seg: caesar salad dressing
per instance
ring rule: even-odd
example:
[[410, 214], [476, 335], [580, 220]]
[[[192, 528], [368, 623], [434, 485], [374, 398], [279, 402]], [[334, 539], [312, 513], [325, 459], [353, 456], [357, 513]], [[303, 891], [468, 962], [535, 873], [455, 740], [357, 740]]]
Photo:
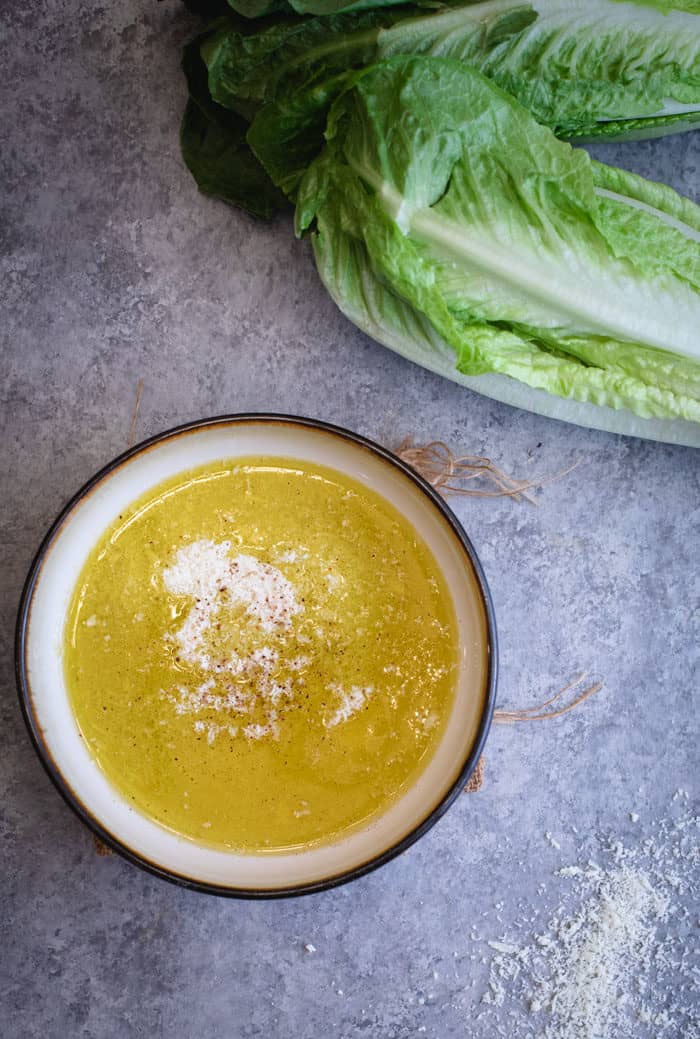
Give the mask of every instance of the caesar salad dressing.
[[65, 634], [64, 663], [70, 698], [83, 739], [109, 780], [139, 811], [187, 838], [241, 851], [270, 852], [304, 848], [337, 840], [385, 812], [422, 773], [440, 740], [453, 703], [459, 641], [451, 598], [439, 566], [413, 527], [386, 500], [346, 476], [326, 468], [274, 457], [212, 463], [165, 482], [123, 512], [90, 554], [72, 598]]

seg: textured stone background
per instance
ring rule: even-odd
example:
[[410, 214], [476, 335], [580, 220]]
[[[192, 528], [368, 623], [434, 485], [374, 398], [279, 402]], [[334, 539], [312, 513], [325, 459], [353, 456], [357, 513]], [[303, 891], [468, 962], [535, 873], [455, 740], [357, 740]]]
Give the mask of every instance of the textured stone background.
[[[632, 810], [644, 820], [663, 815], [677, 786], [690, 787], [697, 770], [698, 601], [699, 468], [694, 452], [574, 428], [492, 403], [408, 364], [353, 330], [319, 287], [307, 246], [294, 241], [287, 218], [268, 228], [199, 195], [179, 159], [177, 131], [184, 95], [177, 54], [193, 23], [177, 2], [55, 2], [3, 5], [3, 67], [2, 281], [1, 429], [0, 750], [2, 881], [0, 885], [0, 1033], [9, 1039], [180, 1037], [327, 1037], [491, 1036], [497, 1024], [487, 1016], [473, 1024], [487, 973], [468, 936], [473, 924], [503, 901], [502, 920], [490, 937], [514, 924], [520, 897], [545, 916], [552, 907], [537, 885], [605, 831], [627, 838]], [[495, 600], [501, 640], [500, 704], [526, 705], [584, 669], [606, 681], [606, 691], [575, 714], [552, 724], [492, 731], [484, 791], [463, 798], [424, 840], [384, 870], [334, 892], [283, 903], [237, 904], [178, 890], [113, 857], [97, 858], [90, 835], [58, 798], [32, 752], [15, 702], [10, 641], [20, 589], [34, 549], [61, 504], [91, 473], [125, 447], [138, 378], [145, 378], [139, 436], [206, 415], [244, 409], [312, 413], [394, 445], [409, 433], [486, 455], [518, 475], [552, 474], [578, 460], [576, 472], [543, 490], [538, 508], [486, 500], [455, 505], [484, 562]], [[700, 197], [700, 134], [599, 150], [599, 155]], [[560, 853], [547, 844], [545, 830], [560, 840]]]

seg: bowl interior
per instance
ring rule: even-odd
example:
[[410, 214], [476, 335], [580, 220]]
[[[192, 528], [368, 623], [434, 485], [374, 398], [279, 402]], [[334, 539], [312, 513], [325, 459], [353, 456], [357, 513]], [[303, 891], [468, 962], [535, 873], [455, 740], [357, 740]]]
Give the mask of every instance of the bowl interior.
[[[105, 473], [65, 515], [38, 564], [25, 629], [25, 701], [42, 755], [67, 795], [109, 837], [141, 861], [174, 876], [198, 884], [255, 894], [315, 886], [363, 868], [399, 846], [439, 808], [457, 782], [485, 724], [491, 683], [489, 624], [480, 582], [466, 549], [448, 518], [409, 475], [363, 443], [325, 428], [287, 420], [253, 419], [221, 421], [175, 432], [149, 445]], [[249, 455], [275, 455], [330, 466], [380, 493], [407, 517], [430, 548], [444, 574], [455, 606], [460, 642], [460, 668], [454, 706], [443, 737], [425, 771], [400, 800], [371, 825], [329, 846], [288, 854], [259, 855], [230, 853], [184, 839], [132, 808], [104, 776], [81, 740], [68, 698], [61, 662], [65, 619], [75, 584], [94, 543], [125, 507], [164, 479], [208, 462]]]

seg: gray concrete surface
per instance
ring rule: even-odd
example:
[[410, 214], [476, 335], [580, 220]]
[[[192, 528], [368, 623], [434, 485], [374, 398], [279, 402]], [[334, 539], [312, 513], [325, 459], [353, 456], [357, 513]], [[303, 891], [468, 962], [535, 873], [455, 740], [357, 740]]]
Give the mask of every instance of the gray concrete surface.
[[[694, 452], [574, 428], [494, 404], [406, 363], [355, 331], [335, 309], [317, 280], [307, 246], [295, 241], [286, 218], [268, 228], [199, 195], [178, 156], [177, 127], [184, 96], [177, 51], [195, 24], [177, 2], [54, 2], [3, 5], [2, 281], [1, 430], [0, 747], [0, 1032], [6, 1039], [316, 1037], [489, 1037], [497, 1033], [498, 1016], [476, 1018], [488, 972], [488, 948], [475, 955], [470, 929], [504, 903], [490, 938], [517, 926], [521, 899], [544, 917], [553, 907], [539, 885], [607, 833], [630, 839], [630, 810], [646, 821], [663, 816], [677, 787], [693, 788], [697, 767], [699, 456]], [[206, 414], [259, 409], [307, 413], [351, 427], [392, 446], [406, 436], [445, 439], [457, 449], [487, 455], [518, 476], [549, 475], [578, 461], [576, 472], [542, 491], [537, 508], [500, 501], [461, 501], [454, 505], [483, 559], [501, 626], [500, 704], [528, 705], [582, 670], [605, 680], [605, 691], [574, 714], [547, 725], [494, 729], [488, 745], [485, 787], [460, 801], [424, 840], [386, 868], [337, 891], [288, 902], [229, 902], [177, 889], [114, 857], [98, 858], [90, 835], [57, 796], [32, 752], [17, 708], [12, 667], [12, 629], [22, 582], [39, 539], [64, 500], [97, 468], [126, 446], [137, 381], [145, 379], [139, 437]], [[600, 150], [598, 154], [700, 198], [700, 134]]]

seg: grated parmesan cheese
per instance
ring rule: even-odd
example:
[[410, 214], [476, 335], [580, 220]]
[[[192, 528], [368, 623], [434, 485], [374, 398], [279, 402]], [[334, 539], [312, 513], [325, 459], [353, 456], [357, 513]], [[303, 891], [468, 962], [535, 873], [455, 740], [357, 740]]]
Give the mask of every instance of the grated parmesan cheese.
[[283, 552], [276, 557], [276, 562], [284, 564], [287, 563], [292, 564], [309, 559], [310, 554], [308, 550], [300, 547], [301, 548], [288, 550]]
[[[569, 884], [544, 933], [535, 934], [527, 941], [486, 941], [495, 954], [490, 960], [488, 986], [482, 997], [481, 1035], [507, 1037], [529, 1034], [540, 1039], [682, 1039], [700, 1035], [698, 1014], [698, 973], [692, 962], [692, 923], [677, 896], [696, 899], [700, 858], [698, 840], [699, 819], [688, 812], [657, 824], [636, 846], [627, 847], [619, 840], [607, 840], [600, 863], [590, 861], [564, 866], [554, 874]], [[519, 932], [535, 918], [531, 916], [515, 925]]]
[[[248, 555], [230, 556], [231, 542], [201, 539], [179, 549], [172, 564], [163, 570], [163, 581], [168, 592], [194, 600], [180, 627], [171, 638], [177, 643], [181, 659], [211, 675], [194, 689], [178, 686], [161, 694], [174, 706], [177, 715], [195, 715], [193, 726], [196, 733], [205, 734], [210, 745], [223, 733], [233, 736], [239, 732], [248, 740], [279, 739], [278, 706], [304, 687], [303, 671], [312, 663], [309, 656], [299, 655], [284, 664], [288, 676], [279, 675], [279, 653], [271, 646], [259, 647], [244, 657], [228, 647], [223, 656], [218, 649], [213, 661], [207, 635], [220, 613], [230, 605], [244, 606], [246, 614], [267, 635], [283, 636], [290, 629], [294, 617], [304, 609], [290, 581], [275, 567]], [[348, 693], [337, 685], [328, 688], [340, 699], [337, 707], [324, 721], [325, 728], [332, 728], [348, 720], [361, 709], [374, 690], [372, 686], [353, 686]], [[226, 724], [205, 716], [210, 712], [252, 716], [244, 726]], [[277, 562], [292, 563], [309, 556], [305, 549], [287, 551], [277, 556]], [[325, 576], [330, 594], [343, 580], [329, 569]], [[244, 688], [232, 681], [225, 682], [225, 676], [243, 680]], [[318, 638], [325, 637], [323, 629], [317, 628]], [[172, 615], [177, 617], [177, 608], [173, 606]]]
[[[221, 677], [227, 674], [254, 686], [258, 703], [265, 707], [264, 722], [251, 722], [241, 730], [247, 739], [279, 738], [275, 706], [283, 699], [290, 699], [294, 692], [291, 679], [277, 680], [274, 676], [279, 663], [279, 654], [271, 646], [263, 646], [242, 657], [233, 650], [228, 650], [224, 659], [213, 661], [204, 641], [219, 613], [229, 606], [244, 606], [246, 614], [266, 634], [281, 634], [289, 630], [294, 617], [303, 610], [293, 586], [278, 569], [249, 555], [230, 556], [231, 542], [201, 539], [178, 550], [172, 565], [162, 572], [166, 589], [174, 595], [190, 596], [194, 602], [174, 638], [183, 661]], [[207, 711], [249, 714], [253, 708], [253, 694], [232, 683], [211, 677], [192, 691], [180, 686], [162, 695], [174, 704], [177, 714], [200, 714]], [[197, 718], [195, 732], [206, 732], [210, 744], [224, 731], [233, 737], [239, 728]], [[301, 670], [309, 662], [307, 657], [298, 657], [292, 663], [291, 671]], [[297, 554], [288, 552], [285, 558], [289, 561]]]
[[301, 655], [294, 658], [288, 662], [288, 668], [293, 671], [299, 671], [310, 665], [311, 659], [307, 656]]
[[197, 720], [194, 724], [193, 728], [196, 733], [207, 733], [207, 741], [211, 746], [219, 734], [225, 732], [231, 737], [235, 737], [238, 731], [237, 727], [224, 724], [219, 724]]
[[362, 708], [368, 697], [374, 690], [373, 686], [362, 687], [353, 686], [348, 694], [339, 686], [333, 685], [328, 688], [340, 697], [341, 701], [339, 706], [329, 718], [323, 720], [325, 728], [332, 728], [345, 721]]
[[210, 658], [202, 650], [203, 636], [210, 628], [213, 619], [227, 603], [244, 606], [247, 614], [268, 634], [278, 630], [289, 630], [294, 616], [304, 609], [297, 600], [294, 587], [276, 567], [244, 554], [230, 558], [231, 542], [226, 540], [218, 544], [208, 539], [201, 539], [178, 550], [173, 565], [162, 572], [166, 589], [173, 594], [191, 596], [195, 602], [175, 637], [185, 660], [206, 669], [210, 668]]
[[258, 740], [270, 735], [275, 740], [279, 740], [279, 727], [276, 712], [271, 711], [268, 716], [268, 724], [255, 723], [244, 727], [243, 733], [248, 739]]

